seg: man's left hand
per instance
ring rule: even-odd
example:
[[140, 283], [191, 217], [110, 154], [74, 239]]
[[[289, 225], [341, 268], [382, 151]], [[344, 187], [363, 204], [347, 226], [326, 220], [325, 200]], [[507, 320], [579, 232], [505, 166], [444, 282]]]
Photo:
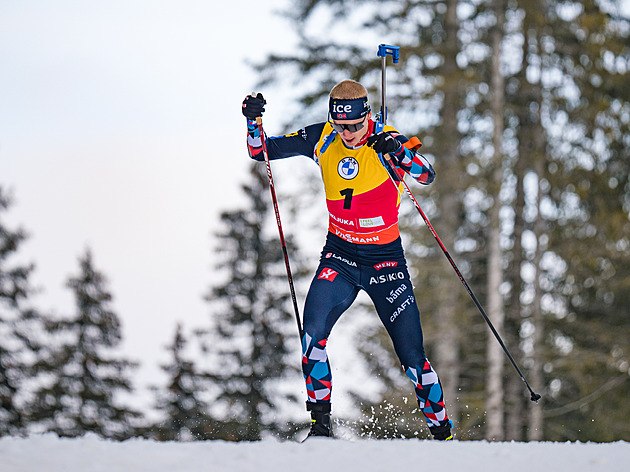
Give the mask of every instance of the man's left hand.
[[366, 144], [372, 148], [376, 152], [382, 154], [388, 154], [397, 155], [402, 148], [402, 144], [393, 136], [388, 132], [381, 132], [368, 137]]

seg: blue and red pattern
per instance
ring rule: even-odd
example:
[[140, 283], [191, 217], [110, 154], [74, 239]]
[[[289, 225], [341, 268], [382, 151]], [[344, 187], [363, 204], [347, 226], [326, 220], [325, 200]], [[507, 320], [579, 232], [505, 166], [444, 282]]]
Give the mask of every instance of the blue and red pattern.
[[247, 126], [248, 130], [247, 141], [248, 152], [252, 158], [256, 158], [260, 157], [262, 160], [262, 142], [260, 136], [259, 128], [255, 120], [247, 120]]
[[302, 342], [302, 368], [306, 384], [306, 388], [309, 402], [330, 402], [331, 398], [332, 378], [326, 348], [327, 339], [315, 340], [307, 333], [305, 333]]
[[438, 376], [426, 358], [423, 367], [411, 367], [403, 366], [404, 371], [414, 384], [418, 405], [425, 417], [429, 427], [434, 427], [442, 425], [448, 419], [446, 412], [442, 389]]

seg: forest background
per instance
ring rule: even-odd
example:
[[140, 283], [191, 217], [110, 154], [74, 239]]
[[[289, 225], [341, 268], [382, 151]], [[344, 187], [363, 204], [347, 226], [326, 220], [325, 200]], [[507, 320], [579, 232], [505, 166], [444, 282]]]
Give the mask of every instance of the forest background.
[[[626, 85], [630, 63], [630, 22], [617, 1], [446, 1], [394, 2], [301, 1], [284, 14], [296, 44], [252, 61], [252, 86], [270, 91], [266, 125], [269, 134], [293, 131], [326, 115], [326, 94], [337, 81], [350, 77], [367, 85], [376, 109], [380, 88], [380, 62], [374, 53], [380, 41], [401, 46], [401, 63], [388, 69], [389, 121], [406, 134], [419, 136], [439, 178], [428, 188], [411, 188], [535, 389], [544, 396], [538, 406], [533, 402], [412, 205], [402, 205], [403, 235], [421, 309], [427, 350], [441, 375], [450, 412], [459, 439], [611, 441], [628, 438], [630, 327], [627, 317], [630, 250], [630, 96]], [[38, 261], [24, 263], [21, 251], [29, 237], [12, 212], [12, 199], [20, 200], [20, 188], [6, 189], [12, 182], [0, 181], [0, 434], [17, 436], [52, 430], [62, 436], [78, 436], [90, 432], [117, 439], [139, 436], [178, 440], [207, 439], [255, 440], [265, 436], [294, 437], [306, 427], [297, 335], [263, 166], [250, 163], [237, 179], [230, 170], [207, 177], [241, 185], [237, 203], [222, 211], [207, 242], [213, 278], [203, 293], [208, 319], [175, 325], [148, 402], [134, 400], [136, 360], [121, 349], [127, 315], [116, 310], [114, 277], [99, 268], [99, 253], [89, 245], [77, 248], [79, 263], [66, 277], [67, 291], [76, 309], [57, 314], [38, 303], [32, 282]], [[335, 401], [336, 426], [347, 435], [379, 438], [427, 436], [415, 407], [412, 392], [368, 303], [360, 303], [345, 315], [330, 345], [338, 397]], [[299, 294], [302, 301], [326, 230], [326, 216], [317, 168], [307, 159], [295, 158], [273, 164]], [[246, 161], [244, 145], [231, 140], [226, 151], [206, 159]], [[118, 209], [125, 207], [125, 189], [107, 189]], [[135, 212], [139, 218], [159, 218], [159, 210]], [[156, 308], [142, 315], [149, 331]], [[213, 129], [209, 140], [222, 140], [222, 134]], [[122, 235], [132, 219], [114, 229]], [[282, 105], [282, 121], [272, 112]], [[229, 59], [214, 71], [230, 68]], [[131, 265], [142, 263], [128, 253]]]

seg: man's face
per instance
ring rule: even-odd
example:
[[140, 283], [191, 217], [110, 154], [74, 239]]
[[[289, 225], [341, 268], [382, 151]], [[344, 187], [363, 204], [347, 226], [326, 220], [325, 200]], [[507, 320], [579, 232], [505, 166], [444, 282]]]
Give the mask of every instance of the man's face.
[[341, 137], [345, 145], [349, 147], [354, 147], [364, 138], [367, 133], [369, 128], [367, 125], [368, 121], [371, 117], [371, 111], [366, 116], [362, 118], [354, 120], [333, 120], [331, 123]]

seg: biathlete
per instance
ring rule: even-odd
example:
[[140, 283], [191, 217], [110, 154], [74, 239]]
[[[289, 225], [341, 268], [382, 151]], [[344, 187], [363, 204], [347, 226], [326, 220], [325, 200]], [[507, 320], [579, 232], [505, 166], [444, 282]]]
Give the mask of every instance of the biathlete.
[[[329, 217], [328, 233], [319, 264], [306, 298], [303, 316], [302, 367], [307, 391], [307, 409], [311, 414], [310, 436], [332, 436], [330, 419], [332, 379], [326, 346], [331, 331], [336, 322], [355, 300], [360, 290], [367, 291], [390, 337], [403, 369], [414, 385], [418, 403], [434, 439], [452, 440], [451, 424], [446, 412], [442, 389], [438, 376], [425, 355], [420, 317], [407, 267], [398, 227], [398, 213], [402, 192], [401, 179], [405, 172], [422, 184], [430, 184], [435, 178], [434, 169], [423, 156], [404, 146], [409, 140], [393, 128], [373, 121], [367, 91], [360, 83], [345, 79], [330, 91], [328, 121], [307, 126], [292, 134], [265, 138], [269, 160], [301, 155], [311, 158], [319, 165], [323, 180]], [[248, 125], [247, 145], [250, 157], [263, 162], [262, 144], [255, 118], [262, 116], [266, 102], [261, 93], [245, 97], [241, 108]], [[387, 154], [394, 163], [397, 175], [390, 174], [380, 159]]]

